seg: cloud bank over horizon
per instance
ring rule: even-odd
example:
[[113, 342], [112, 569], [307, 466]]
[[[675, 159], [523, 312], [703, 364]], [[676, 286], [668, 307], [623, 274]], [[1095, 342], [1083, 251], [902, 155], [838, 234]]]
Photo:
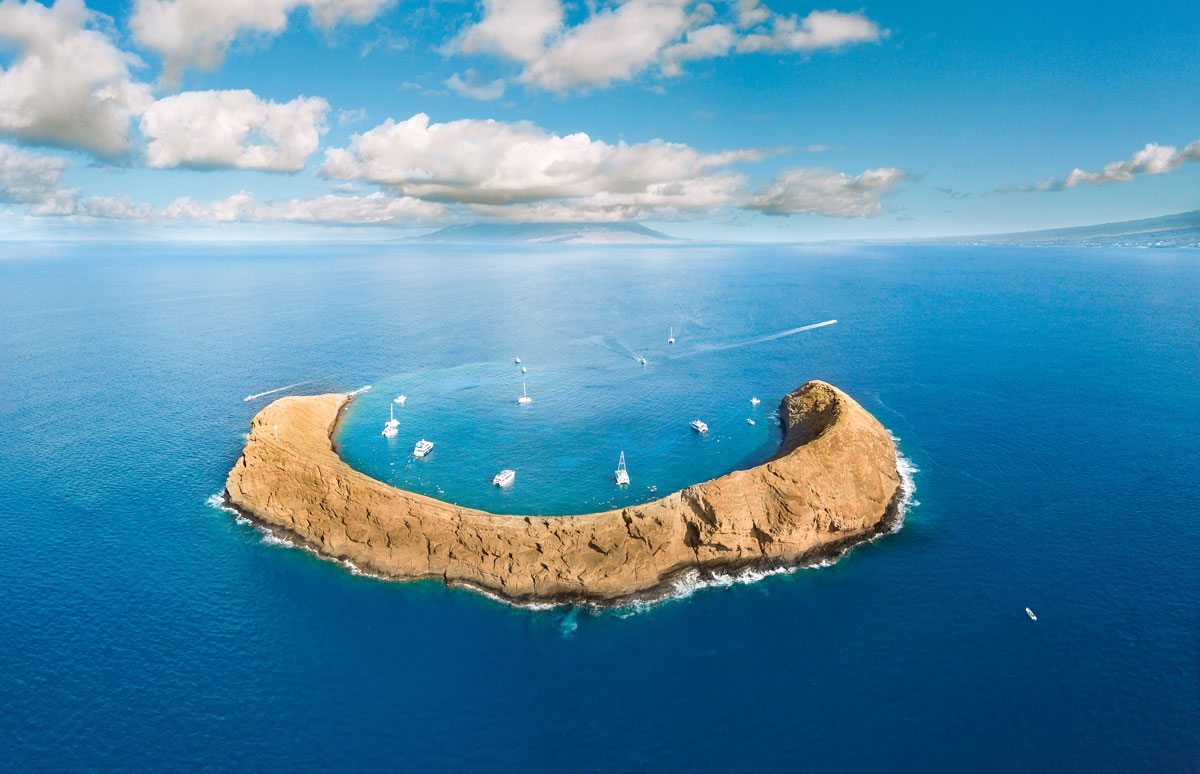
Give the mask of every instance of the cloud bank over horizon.
[[[473, 0], [425, 5], [393, 0], [0, 0], [0, 217], [127, 221], [156, 224], [260, 222], [408, 226], [480, 220], [557, 222], [641, 220], [760, 226], [913, 220], [910, 202], [926, 199], [925, 211], [998, 206], [985, 192], [1061, 192], [1177, 173], [1200, 158], [1200, 140], [1178, 146], [1150, 142], [1123, 161], [1022, 185], [928, 177], [928, 166], [941, 164], [937, 151], [890, 141], [898, 125], [878, 100], [859, 103], [856, 96], [877, 69], [903, 57], [902, 23], [863, 7], [778, 9], [763, 0], [610, 0], [581, 5], [555, 0]], [[706, 108], [706, 94], [724, 88], [728, 93], [722, 110]], [[1030, 156], [1028, 179], [1056, 162]], [[821, 165], [800, 164], [797, 153], [825, 153]], [[803, 102], [798, 92], [823, 94], [824, 102]], [[742, 104], [747, 94], [765, 95], [753, 109]], [[667, 102], [676, 89], [689, 96]]]

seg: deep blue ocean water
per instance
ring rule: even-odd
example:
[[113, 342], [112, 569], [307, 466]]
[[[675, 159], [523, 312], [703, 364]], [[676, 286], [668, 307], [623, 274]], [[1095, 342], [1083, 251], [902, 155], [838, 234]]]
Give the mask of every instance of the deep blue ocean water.
[[[1200, 765], [1200, 255], [1197, 251], [914, 247], [433, 250], [381, 245], [5, 245], [0, 255], [0, 767], [13, 770], [270, 769], [541, 771], [710, 770], [1198, 770]], [[710, 589], [639, 611], [520, 610], [441, 585], [381, 583], [278, 543], [207, 503], [238, 456], [250, 417], [279, 392], [247, 403], [244, 396], [303, 381], [292, 393], [375, 387], [357, 398], [337, 436], [346, 459], [376, 477], [470, 505], [519, 513], [584, 511], [644, 499], [763, 459], [779, 441], [771, 415], [783, 394], [813, 377], [841, 386], [884, 422], [916, 468], [916, 500], [901, 529], [827, 567]], [[409, 394], [395, 443], [379, 435], [392, 396]], [[624, 449], [634, 485], [618, 491], [610, 475]], [[519, 470], [514, 486], [502, 492], [487, 483], [500, 466]], [[407, 452], [421, 435], [438, 444], [430, 458], [413, 463]], [[836, 317], [838, 324], [774, 339], [776, 333]], [[518, 355], [534, 403], [519, 407]], [[698, 416], [713, 428], [703, 439], [686, 428]]]

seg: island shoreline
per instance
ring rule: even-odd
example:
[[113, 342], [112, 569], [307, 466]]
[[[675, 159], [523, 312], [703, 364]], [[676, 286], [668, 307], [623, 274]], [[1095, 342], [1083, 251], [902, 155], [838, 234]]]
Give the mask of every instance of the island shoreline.
[[[417, 573], [412, 566], [400, 572], [389, 571], [385, 565], [388, 555], [368, 552], [353, 539], [347, 543], [339, 533], [333, 543], [338, 549], [348, 545], [352, 550], [331, 550], [328, 532], [315, 531], [316, 540], [292, 525], [305, 516], [273, 502], [274, 493], [268, 488], [248, 497], [239, 487], [248, 474], [248, 454], [255, 441], [253, 430], [245, 452], [230, 475], [230, 481], [221, 498], [223, 504], [257, 527], [310, 552], [319, 558], [339, 562], [364, 575], [382, 580], [407, 581], [436, 580], [447, 586], [476, 592], [517, 607], [538, 608], [575, 604], [603, 607], [619, 607], [653, 603], [679, 594], [681, 582], [694, 574], [702, 582], [737, 574], [786, 572], [839, 560], [855, 547], [895, 530], [902, 517], [903, 500], [910, 493], [899, 477], [899, 454], [885, 428], [846, 395], [824, 383], [811, 382], [785, 398], [781, 405], [781, 415], [790, 400], [807, 390], [823, 391], [830, 415], [797, 432], [797, 426], [804, 418], [781, 422], [783, 438], [775, 455], [760, 465], [701, 483], [651, 502], [597, 514], [545, 517], [492, 514], [458, 507], [446, 502], [392, 487], [353, 470], [340, 456], [334, 436], [352, 399], [333, 395], [341, 400], [323, 433], [325, 447], [336, 459], [336, 464], [371, 482], [371, 487], [389, 490], [405, 507], [420, 510], [419, 506], [437, 502], [442, 513], [427, 518], [436, 519], [460, 513], [475, 519], [495, 519], [497, 524], [511, 527], [514, 519], [555, 531], [554, 521], [566, 526], [573, 520], [602, 526], [603, 521], [623, 516], [628, 533], [633, 537], [632, 518], [645, 518], [641, 511], [654, 509], [670, 501], [675, 510], [682, 510], [679, 498], [689, 497], [688, 506], [695, 510], [694, 500], [705, 496], [704, 488], [713, 488], [739, 474], [750, 474], [766, 469], [779, 459], [784, 461], [823, 436], [828, 430], [844, 424], [843, 409], [849, 404], [855, 412], [854, 420], [861, 423], [859, 414], [876, 427], [866, 428], [869, 434], [885, 436], [891, 474], [882, 466], [884, 477], [893, 480], [886, 504], [869, 522], [860, 522], [847, 533], [832, 539], [824, 539], [784, 556], [770, 556], [757, 533], [761, 554], [742, 549], [727, 557], [708, 551], [703, 557], [698, 546], [693, 554], [662, 568], [648, 581], [628, 580], [634, 587], [622, 588], [620, 584], [608, 583], [592, 588], [583, 582], [540, 588], [523, 578], [517, 594], [509, 592], [504, 577], [479, 571], [476, 578], [462, 576], [466, 573], [461, 565]], [[322, 517], [332, 514], [334, 521], [342, 520], [348, 532], [351, 521], [322, 501], [310, 509]], [[719, 541], [726, 540], [731, 532], [717, 525], [711, 531], [720, 538], [710, 542], [724, 552], [730, 550]], [[748, 533], [761, 531], [756, 520], [751, 526], [742, 525], [736, 528]], [[262, 411], [260, 417], [277, 404], [306, 398], [283, 398]], [[355, 486], [339, 480], [336, 488], [343, 493]], [[265, 518], [253, 507], [254, 502], [275, 518]], [[784, 501], [777, 507], [788, 512], [794, 504]], [[242, 493], [245, 505], [234, 498], [231, 489]], [[367, 509], [367, 520], [379, 520], [378, 515]], [[493, 555], [492, 549], [484, 549], [482, 555], [486, 559]], [[593, 541], [585, 544], [603, 554]], [[696, 526], [689, 521], [689, 537]], [[313, 396], [309, 401], [332, 396]], [[769, 544], [772, 537], [761, 535]], [[284, 464], [297, 464], [289, 458]], [[703, 521], [706, 514], [697, 512]], [[259, 443], [270, 439], [256, 438]]]

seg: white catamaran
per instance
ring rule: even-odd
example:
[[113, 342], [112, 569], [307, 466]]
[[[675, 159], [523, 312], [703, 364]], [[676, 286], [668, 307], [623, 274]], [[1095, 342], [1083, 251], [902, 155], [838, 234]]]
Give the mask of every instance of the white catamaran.
[[615, 478], [617, 485], [627, 485], [631, 482], [626, 467], [623, 451], [621, 451], [618, 466], [615, 472]]
[[382, 435], [386, 437], [392, 437], [396, 435], [399, 422], [394, 415], [394, 404], [389, 407], [390, 419], [385, 424]]
[[418, 458], [426, 456], [433, 448], [434, 444], [424, 439], [418, 441], [413, 450], [413, 456]]
[[515, 477], [515, 471], [510, 469], [505, 469], [496, 474], [493, 480], [493, 485], [500, 487], [506, 486], [512, 483]]
[[708, 428], [707, 424], [700, 420], [696, 419], [691, 422], [690, 424], [693, 429], [702, 434], [707, 432]]

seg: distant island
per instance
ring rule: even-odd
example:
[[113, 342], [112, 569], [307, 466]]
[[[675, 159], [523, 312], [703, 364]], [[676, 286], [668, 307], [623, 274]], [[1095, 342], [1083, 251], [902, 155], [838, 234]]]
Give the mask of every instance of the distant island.
[[381, 578], [400, 580], [431, 579], [484, 592], [518, 603], [588, 602], [610, 604], [662, 596], [682, 574], [798, 566], [830, 558], [893, 527], [903, 495], [894, 444], [887, 430], [853, 399], [827, 383], [812, 381], [786, 396], [779, 407], [785, 437], [778, 453], [760, 466], [731, 473], [641, 505], [594, 514], [554, 517], [497, 515], [463, 507], [390, 486], [354, 470], [337, 455], [330, 436], [350, 396], [339, 394], [280, 398], [254, 417], [244, 452], [227, 478], [225, 501], [256, 522], [284, 534], [323, 557], [345, 562]]
[[579, 223], [479, 223], [449, 226], [428, 234], [412, 238], [413, 241], [447, 243], [531, 244], [664, 244], [684, 241], [636, 223], [583, 222]]
[[1200, 248], [1200, 210], [1144, 219], [1075, 227], [1012, 233], [942, 238], [920, 241], [927, 243], [976, 245], [1131, 247], [1186, 248]]

